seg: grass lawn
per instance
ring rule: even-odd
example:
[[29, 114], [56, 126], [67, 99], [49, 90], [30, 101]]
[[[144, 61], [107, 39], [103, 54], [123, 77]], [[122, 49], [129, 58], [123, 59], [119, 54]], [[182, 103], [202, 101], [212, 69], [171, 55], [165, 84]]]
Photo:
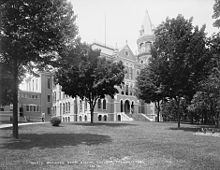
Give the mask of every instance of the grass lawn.
[[184, 124], [180, 130], [177, 129], [177, 124], [172, 123], [138, 122], [130, 123], [116, 123], [98, 124], [92, 125], [83, 123], [79, 124], [63, 124], [59, 127], [53, 127], [49, 124], [24, 126], [19, 127], [20, 137], [19, 141], [11, 139], [11, 129], [0, 129], [0, 169], [23, 170], [43, 169], [60, 170], [64, 170], [68, 169], [75, 170], [85, 170], [89, 169], [108, 170], [137, 170], [156, 169], [160, 170], [165, 169], [177, 169], [208, 170], [220, 170], [220, 137], [210, 136], [195, 135], [198, 130], [199, 126], [195, 126]]

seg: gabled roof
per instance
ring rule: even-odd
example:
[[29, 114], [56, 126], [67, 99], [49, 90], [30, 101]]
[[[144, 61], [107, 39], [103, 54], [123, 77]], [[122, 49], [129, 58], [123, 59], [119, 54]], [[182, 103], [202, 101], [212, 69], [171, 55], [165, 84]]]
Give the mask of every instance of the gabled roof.
[[129, 46], [126, 44], [119, 52], [118, 54], [120, 58], [128, 59], [129, 60], [136, 61], [136, 58]]

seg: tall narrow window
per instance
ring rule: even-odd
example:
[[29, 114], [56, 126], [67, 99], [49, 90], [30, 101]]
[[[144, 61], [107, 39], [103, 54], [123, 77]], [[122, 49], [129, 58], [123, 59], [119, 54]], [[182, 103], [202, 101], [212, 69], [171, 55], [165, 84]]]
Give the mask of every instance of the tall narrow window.
[[52, 114], [51, 113], [51, 108], [49, 107], [48, 106], [47, 111], [48, 115]]
[[123, 112], [123, 101], [121, 99], [121, 112]]
[[128, 94], [128, 85], [126, 85], [126, 92], [125, 92], [127, 96]]
[[103, 102], [103, 109], [106, 109], [106, 99], [104, 99]]
[[84, 108], [85, 106], [85, 111], [87, 111], [87, 100], [85, 100], [85, 105]]
[[48, 89], [51, 89], [51, 79], [49, 77], [47, 80], [47, 85]]
[[36, 79], [36, 91], [38, 91], [38, 79]]
[[52, 101], [51, 100], [51, 96], [49, 94], [48, 96], [48, 102]]
[[65, 103], [63, 103], [63, 115], [65, 112]]
[[98, 109], [101, 109], [101, 99], [98, 99]]
[[62, 104], [60, 102], [60, 116], [62, 112]]
[[80, 100], [80, 112], [82, 112], [82, 100]]

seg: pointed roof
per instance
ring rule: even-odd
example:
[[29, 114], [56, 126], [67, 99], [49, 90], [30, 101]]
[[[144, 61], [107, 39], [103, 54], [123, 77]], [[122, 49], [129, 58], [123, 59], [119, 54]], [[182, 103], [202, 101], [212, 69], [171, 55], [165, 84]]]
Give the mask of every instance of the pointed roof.
[[148, 10], [146, 10], [145, 13], [145, 15], [142, 23], [140, 32], [140, 36], [147, 35], [152, 35], [153, 33], [153, 25], [150, 18], [149, 13], [148, 15]]
[[119, 52], [119, 57], [122, 58], [134, 61], [136, 61], [135, 55], [134, 55], [132, 51], [128, 45], [127, 43]]

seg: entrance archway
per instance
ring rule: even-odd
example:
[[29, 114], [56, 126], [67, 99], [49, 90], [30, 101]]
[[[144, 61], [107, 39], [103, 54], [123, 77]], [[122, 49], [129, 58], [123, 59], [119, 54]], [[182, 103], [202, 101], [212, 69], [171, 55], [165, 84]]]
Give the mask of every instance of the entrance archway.
[[126, 114], [130, 113], [130, 104], [129, 100], [126, 100], [124, 104], [124, 111]]
[[117, 118], [118, 121], [121, 121], [121, 115], [118, 115]]

